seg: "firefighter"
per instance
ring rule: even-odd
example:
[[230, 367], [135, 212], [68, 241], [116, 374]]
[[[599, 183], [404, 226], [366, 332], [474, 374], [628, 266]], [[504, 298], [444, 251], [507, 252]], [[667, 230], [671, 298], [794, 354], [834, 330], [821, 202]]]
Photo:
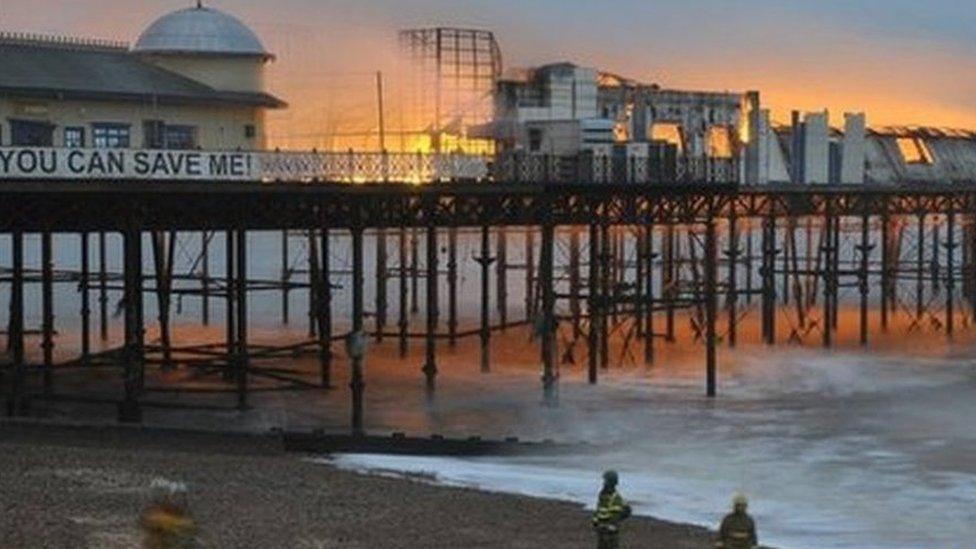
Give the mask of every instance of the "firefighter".
[[621, 523], [631, 516], [631, 508], [625, 502], [617, 490], [619, 478], [615, 471], [606, 471], [603, 476], [604, 484], [599, 496], [597, 506], [592, 519], [592, 524], [598, 538], [598, 549], [617, 549], [619, 545], [619, 528]]
[[151, 483], [152, 501], [140, 518], [139, 524], [143, 534], [143, 548], [148, 549], [188, 549], [196, 546], [197, 525], [189, 514], [186, 485], [161, 479], [156, 479]]
[[747, 514], [748, 500], [744, 494], [736, 494], [733, 499], [733, 512], [727, 515], [722, 521], [719, 532], [719, 540], [716, 544], [716, 548], [729, 549], [757, 549], [758, 541], [754, 520]]

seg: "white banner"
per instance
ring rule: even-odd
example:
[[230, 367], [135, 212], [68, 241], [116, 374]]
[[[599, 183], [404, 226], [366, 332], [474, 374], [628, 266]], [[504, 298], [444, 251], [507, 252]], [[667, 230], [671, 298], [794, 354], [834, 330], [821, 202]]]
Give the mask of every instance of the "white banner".
[[164, 150], [22, 148], [18, 147], [0, 147], [0, 178], [15, 179], [90, 179], [94, 180], [117, 179], [186, 180], [231, 181], [258, 181], [262, 178], [257, 172], [254, 154], [243, 152], [220, 152]]

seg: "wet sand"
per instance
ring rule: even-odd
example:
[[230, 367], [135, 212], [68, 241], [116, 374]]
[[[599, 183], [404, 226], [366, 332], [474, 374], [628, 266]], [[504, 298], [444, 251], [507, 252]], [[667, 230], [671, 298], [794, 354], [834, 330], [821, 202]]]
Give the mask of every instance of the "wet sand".
[[[190, 488], [191, 509], [201, 529], [203, 547], [411, 548], [460, 547], [549, 548], [591, 547], [596, 544], [588, 525], [589, 513], [574, 504], [436, 486], [414, 479], [367, 476], [335, 469], [299, 455], [283, 453], [274, 439], [204, 435], [153, 434], [145, 431], [109, 429], [102, 433], [64, 429], [1, 425], [0, 438], [0, 547], [80, 547], [117, 548], [138, 546], [137, 516], [149, 498], [148, 486], [155, 476], [186, 482]], [[711, 534], [701, 528], [636, 517], [627, 523], [622, 547], [641, 548], [710, 548]]]

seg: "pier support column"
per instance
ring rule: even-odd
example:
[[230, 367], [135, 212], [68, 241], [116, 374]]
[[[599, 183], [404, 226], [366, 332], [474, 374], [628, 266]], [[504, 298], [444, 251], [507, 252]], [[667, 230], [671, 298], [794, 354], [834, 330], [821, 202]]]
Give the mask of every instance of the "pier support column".
[[210, 260], [209, 255], [210, 234], [204, 231], [201, 235], [201, 321], [203, 326], [209, 326], [210, 322]]
[[656, 336], [654, 319], [657, 300], [654, 295], [654, 261], [657, 256], [654, 245], [654, 225], [650, 222], [644, 227], [645, 235], [644, 241], [645, 249], [645, 308], [644, 361], [646, 366], [652, 366], [655, 360], [655, 352], [654, 345]]
[[555, 315], [554, 244], [555, 232], [553, 224], [547, 223], [541, 227], [542, 237], [539, 271], [542, 310], [540, 326], [541, 332], [541, 356], [543, 364], [543, 380], [544, 397], [546, 404], [551, 406], [556, 404], [556, 389], [557, 375], [555, 370], [556, 344], [556, 335], [558, 328]]
[[237, 289], [235, 271], [236, 266], [235, 239], [233, 231], [226, 231], [225, 236], [225, 335], [226, 367], [222, 376], [225, 381], [229, 382], [234, 380], [238, 359], [237, 352], [236, 307], [237, 303], [236, 298]]
[[411, 286], [411, 305], [410, 309], [411, 313], [416, 314], [419, 312], [419, 236], [417, 228], [411, 228], [410, 248], [411, 254], [410, 272]]
[[236, 289], [235, 293], [236, 301], [236, 342], [237, 352], [236, 371], [237, 393], [237, 406], [240, 411], [248, 408], [248, 380], [249, 360], [247, 290], [247, 231], [240, 227], [236, 232]]
[[307, 247], [308, 263], [307, 267], [308, 275], [308, 337], [312, 338], [316, 337], [316, 306], [318, 286], [319, 270], [317, 235], [315, 230], [309, 230], [306, 235], [307, 241]]
[[81, 300], [81, 308], [80, 312], [81, 320], [81, 362], [83, 366], [88, 366], [90, 362], [91, 350], [91, 322], [90, 291], [90, 247], [89, 234], [85, 232], [80, 233], [81, 277], [79, 288]]
[[162, 369], [172, 369], [172, 350], [170, 328], [171, 289], [172, 277], [172, 268], [175, 250], [175, 232], [166, 233], [159, 231], [151, 232], [152, 251], [155, 273], [158, 320], [160, 332], [160, 345], [162, 349]]
[[457, 299], [458, 285], [457, 238], [457, 229], [453, 227], [448, 230], [448, 263], [447, 268], [448, 302], [448, 317], [447, 321], [448, 333], [448, 343], [451, 348], [455, 348], [457, 344], [458, 316], [458, 303]]
[[835, 219], [833, 215], [832, 203], [828, 203], [827, 210], [824, 220], [823, 240], [821, 247], [824, 258], [823, 281], [823, 317], [821, 323], [824, 348], [830, 348], [833, 344], [833, 299], [836, 273], [835, 268], [835, 257], [837, 253], [834, 242]]
[[715, 397], [717, 393], [717, 333], [716, 329], [717, 307], [717, 250], [715, 221], [709, 220], [705, 226], [704, 275], [705, 323], [706, 357], [706, 392], [708, 397]]
[[525, 227], [525, 318], [527, 322], [531, 322], [535, 317], [536, 293], [535, 264], [535, 234], [533, 228]]
[[480, 371], [487, 374], [490, 370], [490, 340], [491, 336], [490, 321], [490, 277], [491, 265], [494, 260], [491, 256], [490, 243], [490, 226], [483, 226], [481, 232], [481, 255], [477, 260], [481, 268], [481, 300], [480, 333]]
[[582, 333], [581, 325], [582, 319], [582, 309], [580, 300], [581, 284], [581, 264], [580, 233], [578, 227], [572, 227], [570, 230], [569, 243], [569, 264], [568, 268], [569, 290], [569, 306], [572, 319], [572, 330], [574, 343], [578, 341]]
[[352, 314], [352, 330], [349, 343], [347, 346], [351, 362], [350, 385], [352, 405], [351, 416], [351, 429], [354, 436], [364, 435], [364, 393], [365, 385], [363, 368], [364, 356], [364, 350], [360, 348], [365, 339], [363, 332], [364, 324], [364, 313], [363, 234], [363, 228], [356, 227], [352, 229]]
[[433, 394], [437, 374], [436, 353], [436, 342], [439, 312], [438, 263], [438, 249], [437, 228], [432, 225], [427, 228], [426, 248], [427, 264], [427, 304], [425, 344], [425, 362], [423, 367], [428, 393]]
[[399, 299], [398, 314], [399, 344], [398, 348], [400, 358], [406, 358], [408, 351], [409, 309], [409, 249], [407, 229], [401, 228], [399, 232], [398, 248], [399, 264], [398, 281]]
[[375, 341], [380, 344], [383, 340], [383, 333], [386, 327], [388, 311], [387, 292], [388, 268], [387, 264], [388, 260], [386, 231], [383, 229], [378, 229], [376, 233], [376, 270], [375, 274], [376, 280], [375, 309]]
[[98, 232], [99, 262], [99, 322], [100, 320], [99, 330], [100, 340], [104, 342], [108, 340], [108, 323], [109, 319], [108, 306], [108, 275], [107, 268], [106, 235], [104, 232]]
[[858, 250], [860, 254], [859, 288], [860, 300], [860, 344], [866, 347], [868, 343], [869, 323], [870, 272], [869, 270], [870, 264], [870, 255], [873, 248], [870, 242], [870, 215], [864, 214], [861, 220], [861, 240]]
[[924, 296], [925, 266], [925, 242], [926, 230], [925, 226], [926, 214], [920, 213], [917, 219], [917, 240], [916, 277], [916, 304], [915, 319], [913, 323], [914, 328], [921, 329], [925, 309]]
[[499, 323], [503, 332], [508, 324], [507, 285], [507, 277], [508, 269], [507, 254], [508, 248], [507, 231], [505, 227], [499, 227], [496, 232], [496, 304]]
[[676, 286], [675, 245], [675, 229], [673, 225], [669, 224], [665, 227], [663, 247], [662, 274], [663, 289], [662, 296], [665, 301], [666, 324], [665, 329], [665, 340], [669, 343], [675, 343], [675, 314], [674, 301], [677, 290]]
[[761, 268], [762, 286], [762, 330], [764, 342], [769, 345], [775, 344], [776, 340], [775, 315], [776, 311], [776, 292], [774, 272], [775, 258], [777, 254], [776, 241], [776, 220], [774, 216], [769, 216], [763, 220], [762, 235], [762, 264]]
[[53, 283], [53, 248], [52, 235], [49, 231], [41, 234], [42, 248], [42, 297], [42, 337], [43, 371], [43, 392], [45, 397], [50, 397], [53, 392], [53, 360], [54, 338], [54, 306]]
[[600, 226], [593, 222], [589, 228], [588, 294], [587, 299], [587, 312], [589, 319], [589, 327], [587, 333], [588, 365], [588, 382], [595, 385], [598, 380], [598, 367], [600, 362], [599, 353], [599, 339], [601, 318], [599, 294], [601, 286], [600, 277]]
[[290, 299], [289, 301], [291, 271], [290, 267], [289, 232], [285, 229], [281, 234], [281, 270], [280, 274], [281, 292], [281, 314], [282, 324], [287, 326], [290, 321]]
[[610, 329], [608, 318], [612, 310], [611, 298], [612, 294], [611, 264], [613, 259], [610, 236], [611, 227], [602, 224], [600, 228], [600, 254], [599, 258], [600, 282], [600, 289], [598, 293], [599, 326], [600, 358], [600, 368], [606, 371], [609, 367], [610, 351], [609, 347], [610, 341]]
[[887, 333], [889, 326], [889, 296], [891, 292], [891, 283], [890, 279], [891, 271], [891, 261], [890, 230], [891, 222], [887, 213], [883, 213], [881, 219], [881, 258], [880, 281], [880, 321], [882, 333]]
[[328, 229], [322, 228], [319, 246], [320, 264], [315, 304], [317, 308], [317, 324], [320, 370], [320, 385], [324, 388], [332, 387], [331, 374], [333, 358], [332, 345], [333, 330], [331, 273], [330, 250], [330, 234]]
[[141, 407], [139, 401], [143, 387], [144, 368], [142, 343], [142, 282], [143, 278], [142, 267], [142, 246], [141, 231], [134, 229], [128, 229], [123, 233], [124, 323], [124, 344], [122, 356], [123, 368], [124, 398], [119, 407], [119, 421], [125, 423], [138, 423], [142, 420]]
[[949, 212], [947, 217], [946, 240], [945, 246], [946, 250], [946, 283], [945, 318], [946, 332], [949, 338], [953, 338], [955, 323], [954, 312], [955, 302], [955, 253], [957, 246], [955, 238], [956, 222], [955, 212]]
[[737, 265], [741, 252], [739, 245], [739, 238], [737, 218], [733, 212], [728, 218], [728, 232], [729, 244], [726, 254], [728, 265], [728, 295], [727, 299], [728, 329], [728, 344], [729, 348], [735, 348], [737, 343], [738, 303], [738, 292]]
[[23, 232], [17, 231], [12, 234], [12, 274], [10, 300], [10, 311], [8, 327], [8, 348], [12, 361], [9, 369], [10, 387], [7, 404], [7, 415], [13, 417], [25, 413], [27, 406], [25, 391], [25, 382], [26, 370], [24, 346], [24, 281]]

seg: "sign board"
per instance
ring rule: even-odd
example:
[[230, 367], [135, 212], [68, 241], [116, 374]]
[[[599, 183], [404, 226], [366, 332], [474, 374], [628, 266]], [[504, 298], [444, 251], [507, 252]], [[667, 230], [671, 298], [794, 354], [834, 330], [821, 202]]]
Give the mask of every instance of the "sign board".
[[19, 179], [139, 179], [162, 180], [254, 181], [262, 179], [255, 169], [256, 165], [254, 154], [245, 152], [161, 150], [39, 148], [21, 147], [0, 147], [0, 178]]
[[485, 157], [459, 154], [446, 154], [297, 152], [105, 149], [0, 147], [0, 180], [96, 180], [196, 181], [219, 182], [314, 182], [352, 183], [389, 182], [414, 183], [435, 181], [486, 180], [488, 176], [488, 165]]

